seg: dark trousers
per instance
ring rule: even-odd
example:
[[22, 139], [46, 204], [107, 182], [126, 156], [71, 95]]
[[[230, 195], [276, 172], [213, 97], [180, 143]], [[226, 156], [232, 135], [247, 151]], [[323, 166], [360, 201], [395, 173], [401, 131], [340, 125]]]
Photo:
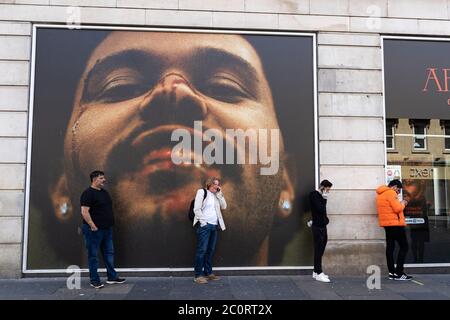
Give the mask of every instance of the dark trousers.
[[[388, 269], [390, 273], [395, 273], [399, 275], [403, 274], [404, 270], [404, 264], [408, 248], [407, 235], [406, 237], [405, 227], [397, 226], [393, 226], [389, 227], [385, 227], [386, 239], [386, 254]], [[395, 242], [398, 242], [400, 248], [398, 254], [395, 268], [394, 264], [394, 258]]]
[[100, 250], [102, 254], [104, 263], [107, 271], [107, 280], [113, 280], [117, 278], [117, 274], [114, 268], [114, 252], [112, 232], [112, 227], [104, 229], [100, 228], [96, 231], [91, 231], [90, 227], [87, 224], [83, 224], [83, 232], [86, 248], [88, 252], [88, 259], [90, 278], [91, 282], [100, 282], [100, 278], [97, 270], [99, 265], [98, 252]]
[[217, 225], [209, 224], [209, 223], [202, 227], [201, 227], [199, 222], [196, 227], [197, 237], [197, 244], [194, 269], [195, 271], [195, 277], [203, 276], [207, 276], [212, 274], [212, 261], [214, 253], [217, 240], [218, 231], [217, 230]]
[[322, 227], [318, 227], [313, 225], [312, 228], [314, 244], [314, 271], [318, 274], [322, 273], [322, 257], [324, 253], [328, 238], [327, 235], [327, 230], [326, 226]]

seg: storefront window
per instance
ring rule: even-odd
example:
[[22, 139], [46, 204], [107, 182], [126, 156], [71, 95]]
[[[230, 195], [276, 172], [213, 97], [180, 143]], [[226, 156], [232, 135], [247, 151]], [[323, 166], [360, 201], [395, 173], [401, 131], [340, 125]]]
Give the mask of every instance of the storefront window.
[[[383, 38], [385, 105], [386, 123], [386, 153], [387, 157], [386, 180], [399, 179], [403, 182], [403, 190], [399, 197], [407, 200], [408, 204], [404, 210], [409, 246], [406, 262], [412, 264], [435, 264], [450, 263], [450, 89], [449, 79], [445, 70], [450, 68], [450, 41], [419, 40], [408, 38], [391, 38]], [[397, 122], [394, 127], [392, 118]]]
[[[429, 126], [422, 123], [415, 123], [411, 126], [412, 119], [400, 118], [394, 134], [396, 141], [395, 152], [387, 152], [387, 167], [393, 178], [400, 179], [404, 185], [402, 197], [409, 202], [404, 211], [409, 232], [411, 250], [408, 261], [418, 263], [439, 261], [444, 251], [450, 244], [450, 222], [448, 218], [450, 214], [450, 153], [446, 152], [448, 140], [446, 136], [449, 131], [449, 127], [445, 128], [446, 132], [445, 136], [439, 119], [430, 119]], [[386, 130], [386, 149], [390, 151], [388, 132]], [[428, 244], [431, 238], [433, 242], [431, 249]], [[386, 121], [386, 127], [390, 127], [390, 121]], [[450, 255], [444, 259], [450, 262]], [[415, 144], [411, 149], [411, 140]], [[416, 152], [420, 150], [428, 152]]]

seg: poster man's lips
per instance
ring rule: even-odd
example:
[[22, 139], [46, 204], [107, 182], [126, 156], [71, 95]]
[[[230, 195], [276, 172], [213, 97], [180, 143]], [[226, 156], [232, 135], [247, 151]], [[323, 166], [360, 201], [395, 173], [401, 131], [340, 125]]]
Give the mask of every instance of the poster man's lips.
[[150, 164], [155, 162], [171, 160], [171, 149], [167, 147], [157, 150], [153, 150], [145, 156], [144, 155], [143, 161], [142, 161], [144, 165], [146, 164]]
[[146, 165], [142, 167], [142, 169], [138, 171], [138, 175], [150, 175], [156, 172], [160, 172], [167, 171], [167, 172], [176, 170], [180, 172], [185, 172], [186, 174], [191, 173], [195, 171], [199, 171], [205, 174], [209, 174], [210, 172], [214, 172], [216, 177], [221, 177], [220, 170], [211, 168], [208, 168], [208, 166], [204, 166], [197, 164], [184, 164], [176, 165], [170, 160], [159, 160]]
[[168, 160], [160, 160], [144, 166], [139, 172], [139, 174], [146, 175], [148, 175], [158, 171], [166, 171], [173, 170], [175, 166], [172, 161]]
[[[159, 162], [164, 162], [168, 161], [173, 162], [172, 155], [173, 157], [173, 151], [169, 147], [165, 147], [158, 150], [152, 150], [146, 155], [142, 158], [142, 165], [147, 165]], [[187, 150], [184, 154], [180, 154], [174, 155], [180, 159], [182, 158], [186, 161], [177, 165], [182, 166], [187, 166], [195, 163], [195, 158], [201, 158], [202, 155], [195, 154], [195, 152], [191, 150]], [[209, 167], [210, 165], [202, 164]]]
[[[111, 171], [114, 171], [143, 176], [149, 176], [155, 174], [174, 174], [178, 177], [180, 174], [187, 177], [193, 175], [201, 174], [203, 176], [212, 174], [237, 180], [241, 177], [243, 169], [242, 165], [238, 164], [230, 166], [217, 163], [208, 164], [203, 161], [199, 164], [193, 159], [199, 159], [203, 160], [203, 153], [205, 149], [212, 141], [203, 141], [203, 130], [208, 130], [208, 127], [203, 127], [202, 130], [194, 130], [194, 127], [190, 127], [178, 124], [167, 124], [152, 128], [141, 128], [135, 131], [121, 142], [114, 150], [109, 160], [108, 164]], [[181, 141], [171, 141], [172, 133], [178, 129], [185, 130], [190, 135], [191, 141], [201, 141], [201, 149], [195, 151], [195, 148], [187, 149], [181, 148], [178, 154], [173, 154], [175, 146], [181, 143]], [[125, 164], [119, 160], [125, 157], [129, 160]], [[182, 159], [181, 164], [178, 160], [174, 162], [172, 156]], [[223, 146], [227, 145], [227, 139], [223, 139]], [[234, 145], [229, 141], [230, 146], [236, 150]]]
[[[191, 170], [193, 169], [203, 171], [205, 174], [211, 168], [216, 166], [204, 164], [195, 164], [193, 160], [194, 160], [194, 153], [192, 152], [190, 153], [189, 158], [191, 161], [175, 165], [171, 157], [172, 152], [170, 148], [165, 147], [157, 150], [150, 151], [147, 155], [143, 157], [142, 164], [142, 170], [139, 171], [139, 173], [144, 175], [151, 174], [157, 171], [169, 171], [177, 169], [187, 169]], [[216, 173], [221, 171], [216, 168], [214, 170]]]
[[195, 131], [193, 128], [183, 126], [169, 125], [165, 125], [141, 133], [137, 137], [132, 140], [131, 144], [133, 151], [140, 160], [138, 165], [145, 165], [160, 161], [164, 162], [172, 159], [172, 149], [178, 142], [170, 140], [173, 130], [182, 129], [188, 131], [193, 138], [202, 141], [202, 150], [198, 150], [193, 149], [189, 150], [182, 150], [186, 153], [174, 155], [180, 158], [187, 159], [186, 163], [181, 164], [183, 165], [193, 163], [195, 158], [198, 159], [202, 159], [202, 151], [210, 142], [206, 141], [203, 141], [202, 132]]
[[178, 129], [181, 129], [189, 131], [191, 135], [196, 135], [202, 141], [202, 132], [196, 132], [191, 128], [183, 126], [171, 125], [164, 125], [141, 133], [132, 141], [131, 145], [135, 148], [139, 149], [146, 148], [151, 150], [154, 149], [172, 145], [174, 143], [171, 139], [172, 132]]
[[[201, 158], [203, 155], [195, 155], [195, 150], [190, 150], [189, 154], [184, 154], [183, 158], [191, 160], [184, 163], [178, 164], [176, 165], [172, 160], [172, 148], [177, 142], [171, 141], [171, 135], [174, 130], [179, 129], [184, 129], [190, 132], [191, 135], [195, 135], [197, 139], [202, 139], [202, 132], [197, 132], [192, 128], [182, 126], [170, 125], [165, 125], [141, 133], [133, 140], [131, 144], [139, 159], [139, 163], [137, 163], [139, 174], [148, 175], [160, 171], [172, 171], [176, 169], [190, 169], [199, 170], [207, 173], [208, 168], [215, 167], [215, 165], [199, 164], [194, 164], [194, 155]], [[207, 142], [203, 141], [203, 145], [207, 145]], [[215, 168], [216, 172], [221, 170]]]

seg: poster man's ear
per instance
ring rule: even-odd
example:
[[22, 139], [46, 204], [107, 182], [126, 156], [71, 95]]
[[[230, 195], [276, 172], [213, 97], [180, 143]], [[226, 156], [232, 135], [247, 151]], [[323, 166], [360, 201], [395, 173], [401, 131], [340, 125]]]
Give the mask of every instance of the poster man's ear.
[[281, 218], [285, 218], [289, 217], [292, 212], [295, 198], [295, 192], [294, 188], [296, 181], [297, 173], [296, 175], [295, 165], [288, 156], [283, 160], [283, 174], [282, 189], [280, 195], [279, 204], [277, 212], [277, 216]]
[[54, 213], [57, 218], [62, 221], [70, 219], [73, 215], [73, 207], [69, 195], [69, 191], [67, 185], [67, 180], [65, 174], [62, 174], [57, 180], [57, 182], [51, 187], [49, 191], [53, 209], [54, 209]]

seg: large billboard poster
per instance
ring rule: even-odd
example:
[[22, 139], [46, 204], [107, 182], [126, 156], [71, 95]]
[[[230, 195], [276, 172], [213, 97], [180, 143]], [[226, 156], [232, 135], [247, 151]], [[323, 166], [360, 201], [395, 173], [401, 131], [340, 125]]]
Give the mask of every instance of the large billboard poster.
[[403, 183], [403, 199], [407, 200], [408, 204], [404, 211], [406, 219], [410, 249], [407, 256], [407, 262], [418, 264], [435, 264], [450, 263], [449, 251], [450, 247], [450, 96], [449, 88], [450, 74], [450, 39], [417, 38], [405, 37], [384, 37], [383, 41], [386, 123], [387, 166], [396, 168]]
[[115, 217], [114, 238], [116, 267], [120, 269], [143, 269], [193, 268], [196, 234], [187, 215], [190, 203], [204, 179], [210, 176], [219, 177], [229, 207], [223, 212], [226, 230], [219, 233], [214, 263], [215, 267], [262, 267], [307, 266], [312, 264], [311, 234], [305, 223], [310, 217], [307, 196], [316, 184], [315, 125], [315, 37], [310, 34], [243, 33], [231, 31], [84, 28], [77, 30], [40, 25], [35, 29], [34, 74], [27, 208], [27, 222], [24, 271], [60, 270], [72, 265], [87, 268], [86, 254], [81, 233], [80, 195], [90, 184], [89, 173], [94, 170], [104, 170], [107, 180], [106, 188], [112, 196]]

